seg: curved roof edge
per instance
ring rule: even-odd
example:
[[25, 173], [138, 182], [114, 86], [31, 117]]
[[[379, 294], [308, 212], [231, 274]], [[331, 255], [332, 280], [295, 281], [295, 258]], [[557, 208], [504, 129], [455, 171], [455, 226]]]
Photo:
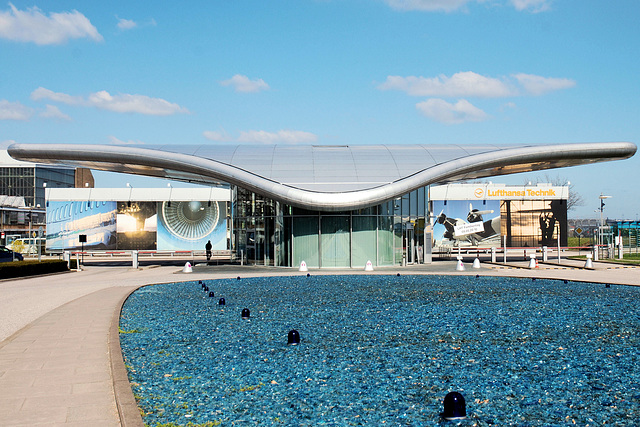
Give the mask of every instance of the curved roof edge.
[[48, 163], [72, 165], [95, 169], [159, 177], [205, 184], [220, 180], [263, 195], [288, 204], [312, 210], [337, 211], [358, 209], [378, 204], [430, 184], [447, 182], [586, 164], [604, 161], [625, 159], [634, 155], [637, 149], [635, 144], [627, 142], [606, 142], [524, 146], [498, 149], [440, 162], [390, 183], [361, 190], [337, 192], [325, 192], [302, 189], [284, 182], [278, 182], [233, 165], [202, 157], [161, 150], [123, 146], [79, 145], [71, 144], [13, 144], [8, 149], [9, 154], [16, 159]]

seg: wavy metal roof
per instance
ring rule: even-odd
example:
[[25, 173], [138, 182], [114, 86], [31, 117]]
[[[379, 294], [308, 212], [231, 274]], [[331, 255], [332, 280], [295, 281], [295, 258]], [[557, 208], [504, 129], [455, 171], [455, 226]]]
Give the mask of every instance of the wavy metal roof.
[[356, 209], [377, 204], [429, 184], [463, 180], [622, 159], [633, 156], [637, 148], [634, 144], [626, 142], [512, 146], [482, 145], [455, 146], [449, 145], [303, 146], [287, 145], [210, 145], [194, 146], [176, 145], [145, 148], [117, 146], [55, 144], [13, 144], [7, 150], [14, 159], [87, 167], [93, 169], [145, 175], [206, 184], [223, 181], [289, 204], [306, 208], [329, 211]]

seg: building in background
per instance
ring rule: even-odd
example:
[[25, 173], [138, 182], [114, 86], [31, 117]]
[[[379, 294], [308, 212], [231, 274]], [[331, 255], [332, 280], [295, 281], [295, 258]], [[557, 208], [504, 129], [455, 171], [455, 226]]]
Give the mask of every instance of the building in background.
[[46, 222], [45, 217], [45, 192], [47, 188], [73, 188], [77, 186], [88, 187], [94, 187], [94, 180], [90, 169], [48, 165], [16, 160], [8, 155], [6, 150], [0, 150], [0, 244], [11, 245], [16, 238], [20, 240], [37, 238], [40, 227], [44, 227]]

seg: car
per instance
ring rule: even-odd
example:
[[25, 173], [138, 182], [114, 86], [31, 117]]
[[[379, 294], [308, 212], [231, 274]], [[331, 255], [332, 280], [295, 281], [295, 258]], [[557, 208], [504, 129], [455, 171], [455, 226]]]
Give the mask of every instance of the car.
[[20, 253], [14, 252], [4, 246], [0, 246], [0, 262], [22, 261], [24, 259], [22, 254]]

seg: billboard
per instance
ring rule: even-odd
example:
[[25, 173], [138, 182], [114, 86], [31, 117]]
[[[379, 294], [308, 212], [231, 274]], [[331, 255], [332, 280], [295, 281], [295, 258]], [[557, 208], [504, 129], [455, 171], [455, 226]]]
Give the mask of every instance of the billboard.
[[117, 248], [121, 250], [155, 250], [157, 246], [156, 244], [157, 224], [157, 211], [155, 202], [141, 202], [118, 202], [117, 213]]
[[[116, 202], [76, 201], [50, 201], [47, 208], [46, 247], [48, 251], [80, 248], [102, 250], [111, 250], [116, 249]], [[80, 235], [86, 236], [86, 243], [80, 243]]]
[[211, 241], [213, 250], [227, 250], [227, 235], [226, 202], [204, 201], [185, 201], [181, 202], [171, 201], [164, 201], [157, 204], [158, 213], [157, 230], [157, 250], [204, 250], [207, 241]]
[[474, 247], [500, 247], [500, 200], [488, 200], [474, 203], [467, 200], [433, 200], [432, 205], [432, 211], [438, 213], [433, 224], [433, 236], [435, 246]]
[[557, 246], [558, 230], [560, 234], [560, 246], [567, 246], [567, 205], [565, 200], [504, 200], [501, 205], [503, 224], [507, 240], [507, 245], [515, 247], [548, 246]]
[[[203, 201], [173, 201], [169, 202], [129, 201], [116, 202], [112, 201], [97, 202], [75, 201], [49, 201], [47, 209], [47, 240], [46, 247], [48, 251], [74, 250], [79, 248], [101, 250], [204, 250], [207, 242], [211, 241], [213, 250], [227, 250], [227, 202]], [[79, 240], [79, 235], [87, 235], [87, 241], [83, 247]]]

